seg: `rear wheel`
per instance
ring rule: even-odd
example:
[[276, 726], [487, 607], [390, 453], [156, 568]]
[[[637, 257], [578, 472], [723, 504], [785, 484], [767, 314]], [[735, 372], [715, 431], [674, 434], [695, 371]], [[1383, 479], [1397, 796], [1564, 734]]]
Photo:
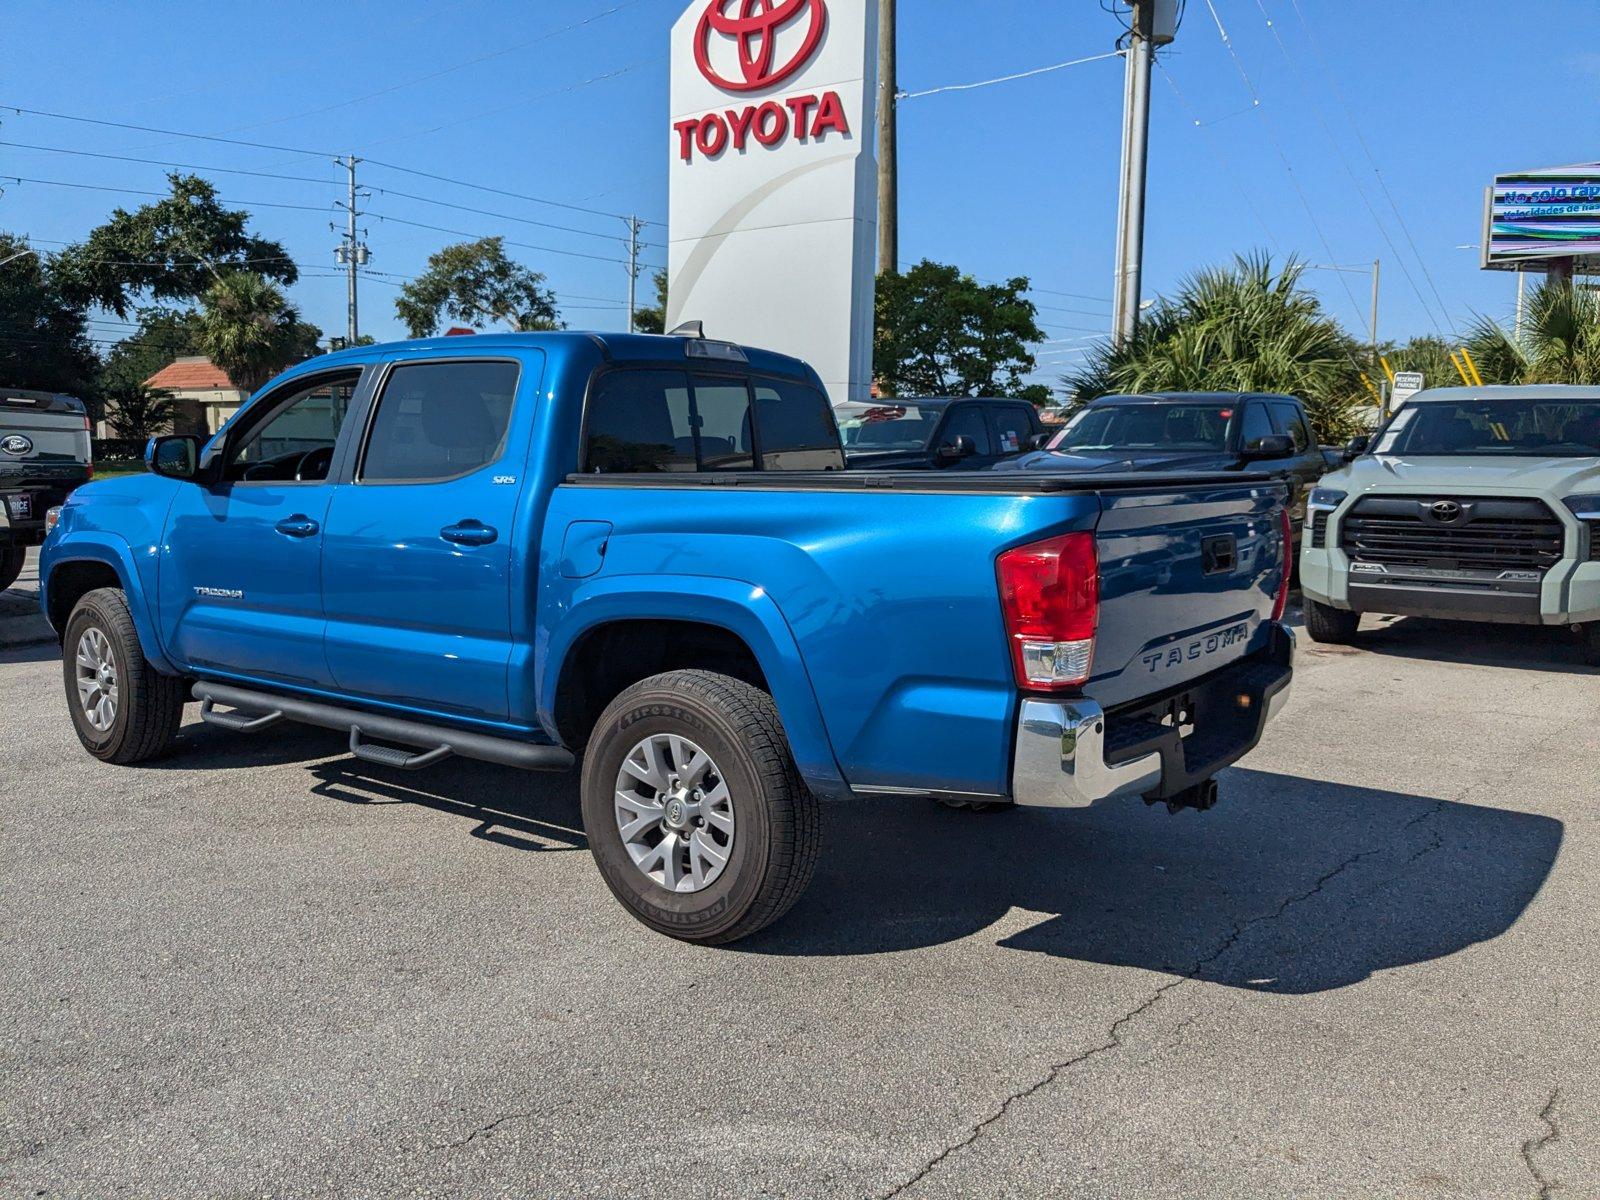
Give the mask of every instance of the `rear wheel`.
[[656, 931], [687, 941], [721, 945], [752, 934], [783, 915], [806, 889], [817, 860], [820, 820], [816, 801], [799, 777], [770, 696], [739, 679], [691, 669], [658, 675], [627, 688], [602, 714], [587, 749], [582, 788], [584, 826], [594, 858], [613, 893], [636, 918]]
[[125, 765], [149, 760], [165, 750], [181, 725], [184, 700], [183, 679], [158, 672], [144, 657], [123, 592], [112, 587], [91, 590], [78, 601], [67, 620], [63, 645], [64, 680], [68, 704], [78, 738], [88, 752], [103, 761]]
[[1355, 640], [1359, 627], [1360, 613], [1338, 609], [1307, 598], [1304, 605], [1305, 625], [1309, 636], [1316, 642], [1334, 644], [1351, 644]]
[[0, 548], [0, 592], [5, 591], [20, 575], [26, 556], [26, 547], [19, 545]]

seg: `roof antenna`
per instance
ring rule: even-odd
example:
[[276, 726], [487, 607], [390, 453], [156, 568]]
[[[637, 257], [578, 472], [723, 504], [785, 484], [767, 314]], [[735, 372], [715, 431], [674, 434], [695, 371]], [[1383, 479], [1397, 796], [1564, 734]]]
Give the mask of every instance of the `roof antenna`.
[[678, 336], [704, 339], [705, 335], [702, 320], [692, 320], [680, 324], [668, 332], [668, 336]]

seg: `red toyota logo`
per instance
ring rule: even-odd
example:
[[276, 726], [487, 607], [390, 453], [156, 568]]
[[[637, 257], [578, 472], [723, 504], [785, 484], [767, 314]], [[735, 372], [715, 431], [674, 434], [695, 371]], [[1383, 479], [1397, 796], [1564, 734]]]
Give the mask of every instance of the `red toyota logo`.
[[[698, 67], [707, 80], [724, 91], [743, 92], [759, 90], [778, 84], [802, 68], [816, 52], [825, 30], [827, 14], [824, 0], [710, 0], [695, 33], [695, 56]], [[736, 42], [741, 79], [730, 79], [718, 73], [711, 61], [711, 45], [713, 32], [732, 38]], [[803, 17], [809, 21], [803, 41], [796, 53], [784, 64], [775, 68], [778, 34]], [[728, 11], [737, 4], [737, 16]]]

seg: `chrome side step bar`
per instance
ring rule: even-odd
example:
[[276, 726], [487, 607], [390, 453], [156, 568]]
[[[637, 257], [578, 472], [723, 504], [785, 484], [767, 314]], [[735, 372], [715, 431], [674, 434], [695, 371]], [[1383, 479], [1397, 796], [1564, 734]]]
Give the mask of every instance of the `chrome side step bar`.
[[[202, 702], [201, 719], [236, 732], [254, 732], [286, 720], [349, 732], [351, 751], [359, 759], [381, 765], [413, 770], [432, 765], [453, 754], [527, 770], [565, 770], [573, 767], [574, 755], [562, 747], [526, 742], [367, 712], [357, 709], [199, 680], [192, 689], [193, 696]], [[422, 748], [420, 753], [368, 744], [363, 737]], [[216, 712], [217, 704], [238, 711]]]

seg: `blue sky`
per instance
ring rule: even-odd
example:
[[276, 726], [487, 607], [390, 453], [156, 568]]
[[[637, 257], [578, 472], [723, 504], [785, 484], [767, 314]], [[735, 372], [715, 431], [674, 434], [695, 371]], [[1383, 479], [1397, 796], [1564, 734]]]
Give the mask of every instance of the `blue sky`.
[[[345, 294], [332, 260], [338, 152], [657, 223], [666, 217], [668, 31], [684, 0], [432, 0], [239, 6], [210, 3], [72, 4], [10, 0], [0, 64], [0, 104], [271, 143], [285, 150], [260, 150], [0, 111], [3, 142], [311, 177], [327, 184], [208, 172], [223, 196], [253, 210], [255, 231], [282, 240], [311, 271], [293, 293], [308, 320], [342, 333]], [[1185, 22], [1154, 83], [1145, 294], [1166, 290], [1188, 272], [1258, 248], [1346, 266], [1384, 259], [1381, 333], [1401, 338], [1512, 310], [1516, 277], [1477, 269], [1482, 193], [1494, 172], [1600, 158], [1600, 5], [1590, 0], [1297, 0], [1189, 0]], [[901, 106], [902, 258], [948, 260], [981, 277], [1031, 276], [1050, 339], [1039, 369], [1049, 382], [1109, 323], [1122, 64], [1107, 59], [995, 87], [909, 99]], [[519, 259], [547, 274], [573, 327], [620, 328], [624, 318], [623, 224], [613, 217], [515, 200], [375, 166], [361, 168], [371, 216], [364, 220], [376, 275], [362, 283], [363, 331], [395, 337], [394, 287], [456, 234], [505, 234]], [[900, 86], [911, 91], [973, 81], [1109, 51], [1119, 26], [1094, 0], [901, 0]], [[162, 190], [162, 167], [0, 145], [0, 228], [29, 235], [44, 249], [81, 236], [116, 204], [135, 207], [147, 197], [7, 179], [49, 180], [122, 189]], [[1370, 281], [1362, 275], [1315, 271], [1310, 278], [1331, 310], [1350, 327], [1365, 330]], [[430, 205], [395, 190], [506, 215], [502, 218]], [[111, 340], [122, 328], [106, 319], [94, 335]], [[1238, 56], [1224, 47], [1212, 5]]]

